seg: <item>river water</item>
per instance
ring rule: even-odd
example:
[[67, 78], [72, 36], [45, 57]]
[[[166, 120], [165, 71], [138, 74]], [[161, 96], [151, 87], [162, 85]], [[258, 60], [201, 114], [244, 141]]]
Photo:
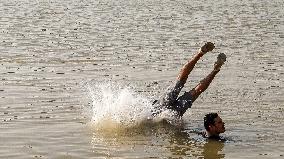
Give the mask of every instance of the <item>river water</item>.
[[[70, 0], [0, 0], [0, 72], [1, 76], [0, 99], [0, 158], [53, 158], [57, 159], [74, 158], [218, 158], [283, 158], [284, 152], [283, 116], [284, 106], [284, 46], [284, 2], [280, 0], [211, 0]], [[181, 67], [205, 41], [213, 41], [217, 48], [200, 60], [191, 74], [184, 90], [188, 90], [194, 86], [211, 71], [217, 54], [221, 52], [227, 54], [227, 62], [208, 89], [194, 103], [191, 109], [187, 111], [182, 120], [170, 124], [165, 122], [153, 123], [141, 122], [148, 116], [152, 101], [158, 97], [175, 79]], [[207, 141], [193, 132], [203, 130], [203, 116], [209, 112], [218, 112], [226, 124], [226, 132], [222, 135], [229, 140], [225, 142]]]

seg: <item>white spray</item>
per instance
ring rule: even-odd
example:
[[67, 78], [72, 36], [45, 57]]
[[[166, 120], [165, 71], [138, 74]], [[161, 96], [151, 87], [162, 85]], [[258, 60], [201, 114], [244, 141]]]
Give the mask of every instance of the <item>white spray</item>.
[[141, 95], [134, 92], [130, 87], [124, 86], [110, 82], [96, 82], [98, 83], [89, 84], [88, 87], [93, 103], [92, 104], [92, 122], [96, 124], [117, 124], [127, 126], [138, 124], [146, 120], [151, 118], [152, 104], [149, 99]]

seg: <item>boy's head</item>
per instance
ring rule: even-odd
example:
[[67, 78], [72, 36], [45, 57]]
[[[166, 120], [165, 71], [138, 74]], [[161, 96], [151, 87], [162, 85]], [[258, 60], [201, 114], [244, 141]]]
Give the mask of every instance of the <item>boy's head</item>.
[[220, 135], [218, 134], [223, 133], [225, 132], [225, 128], [224, 123], [220, 117], [219, 117], [217, 113], [208, 113], [210, 114], [206, 114], [204, 118], [204, 126], [209, 135], [215, 136], [216, 135]]

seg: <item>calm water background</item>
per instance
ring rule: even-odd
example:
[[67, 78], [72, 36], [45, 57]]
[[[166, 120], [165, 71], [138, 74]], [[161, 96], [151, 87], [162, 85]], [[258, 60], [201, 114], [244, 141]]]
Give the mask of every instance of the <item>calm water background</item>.
[[[284, 0], [254, 0], [250, 1], [220, 0], [86, 0], [0, 0], [0, 72], [1, 76], [0, 99], [0, 158], [151, 158], [283, 158], [284, 152], [283, 115], [284, 107], [284, 46]], [[217, 49], [205, 56], [196, 66], [185, 89], [193, 87], [209, 73], [219, 52], [227, 53], [228, 60], [210, 87], [194, 104], [192, 109], [184, 115], [184, 125], [176, 126], [165, 124], [148, 124], [135, 127], [117, 128], [120, 126], [111, 126], [98, 130], [90, 121], [96, 114], [92, 113], [92, 103], [95, 99], [90, 96], [85, 85], [107, 80], [116, 83], [130, 86], [133, 91], [151, 101], [166, 89], [175, 79], [180, 68], [205, 41], [214, 41]], [[206, 141], [191, 132], [195, 129], [202, 130], [202, 117], [209, 112], [219, 112], [226, 124], [227, 132], [223, 135], [231, 140], [224, 143]]]

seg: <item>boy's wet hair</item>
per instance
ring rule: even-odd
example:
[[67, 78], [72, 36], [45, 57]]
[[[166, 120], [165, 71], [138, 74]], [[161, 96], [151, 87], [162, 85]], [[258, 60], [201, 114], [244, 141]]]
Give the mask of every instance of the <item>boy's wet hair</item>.
[[206, 114], [204, 118], [204, 126], [206, 130], [209, 130], [209, 126], [211, 125], [214, 125], [215, 123], [214, 119], [218, 117], [218, 114], [216, 113], [208, 113], [210, 114]]

